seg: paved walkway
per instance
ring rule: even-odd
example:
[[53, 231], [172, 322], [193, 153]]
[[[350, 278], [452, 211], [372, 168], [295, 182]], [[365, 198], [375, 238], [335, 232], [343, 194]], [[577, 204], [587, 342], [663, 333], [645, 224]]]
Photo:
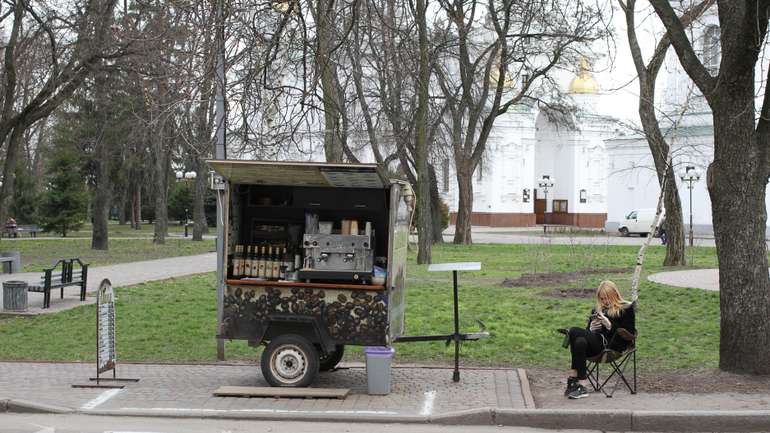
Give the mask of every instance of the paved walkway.
[[367, 394], [366, 370], [360, 364], [321, 374], [314, 387], [351, 388], [351, 394], [345, 399], [294, 399], [213, 397], [212, 392], [220, 386], [268, 386], [257, 365], [175, 365], [119, 364], [117, 376], [139, 378], [140, 382], [128, 384], [123, 390], [72, 388], [73, 384], [88, 383], [88, 378], [94, 376], [94, 364], [76, 363], [28, 363], [0, 362], [0, 390], [2, 397], [64, 407], [89, 413], [110, 412], [116, 414], [144, 413], [162, 415], [196, 412], [219, 416], [243, 414], [273, 414], [278, 413], [388, 416], [428, 416], [476, 408], [527, 409], [516, 369], [462, 369], [460, 383], [452, 382], [452, 369], [408, 367], [392, 369], [391, 394], [384, 396], [371, 396]]
[[[499, 227], [475, 226], [471, 230], [474, 243], [517, 244], [542, 244], [565, 245], [624, 245], [641, 246], [646, 238], [637, 236], [631, 237], [622, 237], [615, 233], [611, 233], [598, 231], [592, 234], [582, 232], [571, 235], [567, 233], [551, 233], [543, 234], [542, 226], [534, 227]], [[707, 237], [695, 237], [694, 246], [715, 247], [714, 239]], [[449, 226], [443, 233], [444, 240], [448, 242], [452, 241], [454, 234], [454, 226]], [[660, 245], [660, 239], [654, 238], [650, 245]]]
[[719, 291], [719, 276], [718, 269], [700, 269], [665, 272], [653, 274], [647, 277], [650, 281], [677, 287], [691, 288], [695, 288], [712, 291]]
[[[108, 278], [114, 287], [128, 286], [153, 281], [189, 275], [216, 271], [216, 253], [205, 254], [126, 263], [89, 268], [87, 291], [95, 291], [104, 278]], [[79, 287], [71, 286], [64, 289], [65, 299], [59, 299], [59, 290], [52, 291], [51, 309], [42, 309], [43, 293], [28, 293], [29, 314], [54, 313], [84, 304], [79, 301]], [[12, 280], [18, 280], [39, 284], [42, 272], [30, 272], [28, 273], [6, 274], [0, 275], [0, 282]], [[95, 298], [87, 298], [86, 303], [93, 303]], [[0, 299], [0, 308], [3, 300]]]

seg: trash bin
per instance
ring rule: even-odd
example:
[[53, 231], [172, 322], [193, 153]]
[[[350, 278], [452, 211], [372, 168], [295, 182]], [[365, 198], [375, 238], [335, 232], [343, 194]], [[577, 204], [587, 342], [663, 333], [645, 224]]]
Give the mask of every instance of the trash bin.
[[28, 283], [23, 281], [7, 281], [3, 283], [3, 309], [7, 311], [26, 311], [28, 307], [28, 299], [27, 295]]
[[3, 262], [3, 273], [17, 273], [21, 272], [21, 256], [19, 251], [12, 251], [8, 252], [0, 252], [0, 257], [11, 257], [13, 260], [10, 262]]
[[373, 395], [386, 395], [390, 393], [391, 364], [395, 349], [391, 347], [365, 347], [366, 370], [368, 390], [368, 394]]

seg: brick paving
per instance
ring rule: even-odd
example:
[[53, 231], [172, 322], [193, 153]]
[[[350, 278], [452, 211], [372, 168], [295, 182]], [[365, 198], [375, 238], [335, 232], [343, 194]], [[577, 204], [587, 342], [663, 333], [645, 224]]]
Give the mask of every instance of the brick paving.
[[100, 401], [110, 390], [72, 388], [71, 384], [86, 383], [94, 374], [94, 365], [82, 363], [28, 363], [0, 362], [0, 397], [66, 407], [78, 410], [146, 411], [193, 411], [274, 413], [284, 411], [311, 413], [365, 414], [376, 415], [435, 415], [462, 410], [489, 407], [495, 408], [524, 409], [525, 405], [516, 370], [462, 369], [460, 383], [451, 382], [452, 370], [447, 368], [396, 367], [392, 369], [391, 394], [384, 396], [369, 396], [366, 391], [366, 373], [364, 367], [354, 366], [320, 374], [315, 387], [350, 388], [352, 393], [343, 400], [215, 397], [211, 393], [218, 387], [227, 385], [244, 386], [267, 386], [256, 365], [175, 365], [119, 364], [117, 376], [141, 378], [140, 382], [128, 384], [122, 391], [112, 391], [113, 396], [105, 401]]

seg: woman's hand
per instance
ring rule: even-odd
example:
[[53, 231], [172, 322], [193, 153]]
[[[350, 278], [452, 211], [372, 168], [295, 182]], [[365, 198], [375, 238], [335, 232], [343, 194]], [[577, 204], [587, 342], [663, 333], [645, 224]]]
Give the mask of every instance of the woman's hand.
[[610, 330], [612, 326], [610, 321], [602, 312], [598, 312], [597, 318], [601, 324], [602, 325], [609, 330]]
[[589, 326], [590, 331], [595, 332], [596, 332], [600, 331], [603, 325], [602, 324], [598, 319], [595, 319], [590, 322], [590, 328]]

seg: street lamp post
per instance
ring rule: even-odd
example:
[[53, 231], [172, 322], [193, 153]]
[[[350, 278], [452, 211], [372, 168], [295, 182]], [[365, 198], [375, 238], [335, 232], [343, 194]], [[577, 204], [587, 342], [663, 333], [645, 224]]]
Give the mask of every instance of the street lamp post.
[[689, 195], [689, 245], [692, 247], [694, 243], [693, 240], [693, 222], [692, 199], [693, 190], [694, 184], [700, 179], [700, 175], [694, 166], [687, 166], [684, 174], [680, 176], [681, 180], [688, 183]]
[[[184, 172], [180, 170], [175, 172], [176, 182], [193, 180], [197, 178], [197, 172], [193, 171]], [[188, 234], [189, 216], [188, 209], [186, 206], [184, 216], [184, 237], [187, 238]]]
[[[538, 186], [543, 190], [545, 198], [544, 220], [544, 224], [547, 223], [546, 219], [548, 203], [547, 198], [548, 200], [548, 190], [553, 187], [555, 183], [555, 179], [552, 178], [548, 175], [543, 175], [541, 179], [538, 182]], [[546, 231], [545, 224], [543, 229], [545, 234]]]

